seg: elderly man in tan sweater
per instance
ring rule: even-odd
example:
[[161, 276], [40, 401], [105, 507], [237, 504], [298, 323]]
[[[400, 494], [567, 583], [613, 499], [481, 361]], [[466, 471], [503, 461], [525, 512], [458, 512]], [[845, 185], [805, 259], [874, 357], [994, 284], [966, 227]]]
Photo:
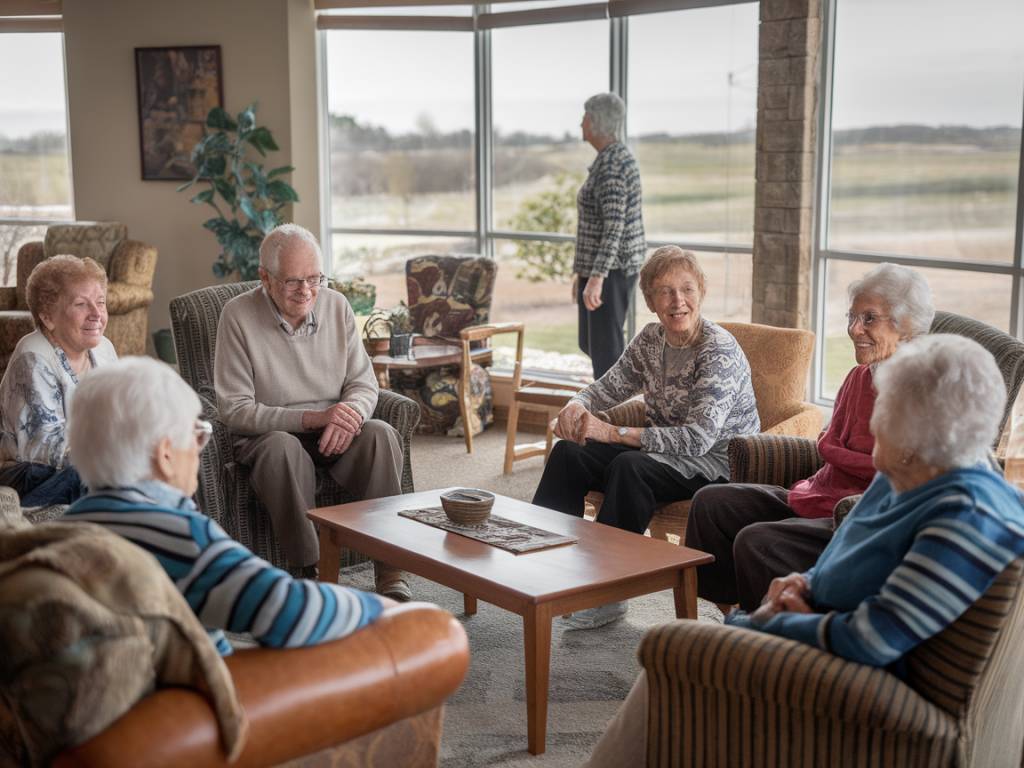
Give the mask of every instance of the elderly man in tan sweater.
[[[260, 248], [260, 286], [226, 303], [220, 318], [215, 355], [215, 384], [220, 416], [236, 437], [236, 458], [250, 468], [252, 487], [271, 516], [272, 525], [294, 575], [312, 577], [319, 555], [317, 536], [305, 513], [314, 506], [315, 466], [325, 466], [335, 481], [361, 499], [401, 494], [402, 448], [399, 433], [387, 423], [371, 418], [379, 394], [371, 363], [360, 340], [353, 311], [343, 295], [325, 286], [320, 248], [312, 233], [294, 224], [284, 224], [267, 235]], [[375, 562], [377, 591], [399, 601], [411, 596], [400, 571]]]

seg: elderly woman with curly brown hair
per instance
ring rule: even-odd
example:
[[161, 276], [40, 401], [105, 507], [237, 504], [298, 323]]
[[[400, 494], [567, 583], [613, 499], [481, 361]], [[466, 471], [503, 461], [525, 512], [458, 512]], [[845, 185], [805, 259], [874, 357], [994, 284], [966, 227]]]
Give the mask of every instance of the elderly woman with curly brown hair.
[[93, 259], [58, 255], [39, 264], [32, 272], [26, 284], [27, 301], [36, 330], [19, 340], [0, 383], [0, 483], [16, 489], [25, 507], [70, 503], [81, 495], [81, 483], [69, 457], [67, 438], [67, 417], [70, 400], [80, 378], [90, 370], [118, 359], [112, 343], [103, 336], [108, 320], [106, 304], [107, 279], [104, 270]]

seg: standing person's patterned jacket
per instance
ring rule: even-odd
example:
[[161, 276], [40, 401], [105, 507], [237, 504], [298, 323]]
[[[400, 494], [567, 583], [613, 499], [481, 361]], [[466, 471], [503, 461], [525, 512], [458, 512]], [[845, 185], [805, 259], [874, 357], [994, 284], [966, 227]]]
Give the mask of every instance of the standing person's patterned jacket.
[[590, 168], [588, 177], [579, 190], [577, 198], [578, 219], [575, 258], [572, 271], [582, 276], [607, 276], [611, 270], [621, 270], [627, 277], [640, 272], [646, 250], [646, 245], [642, 214], [642, 194], [639, 170], [636, 160], [628, 148], [621, 142], [615, 142], [601, 151]]
[[648, 324], [630, 343], [617, 363], [601, 378], [574, 397], [591, 412], [605, 410], [641, 393], [645, 404], [645, 428], [641, 437], [641, 450], [651, 457], [672, 467], [688, 478], [700, 474], [711, 480], [728, 478], [729, 470], [727, 447], [731, 438], [760, 432], [760, 424], [751, 379], [749, 363], [734, 337], [715, 323], [704, 318], [701, 341], [692, 347], [675, 348], [666, 343], [664, 327], [659, 323]]

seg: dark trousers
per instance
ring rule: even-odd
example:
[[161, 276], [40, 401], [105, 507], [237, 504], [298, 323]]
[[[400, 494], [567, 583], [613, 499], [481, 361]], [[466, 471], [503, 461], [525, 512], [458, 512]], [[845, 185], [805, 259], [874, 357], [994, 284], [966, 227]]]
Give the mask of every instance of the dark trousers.
[[84, 494], [78, 472], [70, 465], [61, 470], [46, 464], [31, 462], [18, 462], [0, 470], [0, 485], [10, 486], [19, 494], [21, 507], [46, 506], [56, 504], [71, 504]]
[[583, 447], [567, 439], [555, 444], [533, 499], [533, 504], [580, 517], [584, 515], [584, 498], [590, 490], [604, 492], [604, 499], [597, 517], [598, 522], [643, 535], [658, 505], [674, 501], [690, 499], [696, 491], [711, 482], [702, 476], [687, 478], [673, 468], [646, 455], [637, 448], [588, 441]]
[[795, 571], [802, 572], [814, 565], [832, 535], [831, 518], [812, 520], [797, 517], [788, 503], [788, 490], [778, 486], [750, 484], [728, 484], [705, 488], [696, 494], [691, 505], [685, 540], [686, 546], [713, 554], [716, 562], [697, 567], [698, 596], [720, 604], [739, 604], [743, 610], [752, 611], [758, 607], [772, 579]]
[[626, 276], [621, 270], [611, 270], [604, 279], [601, 298], [603, 303], [594, 311], [587, 310], [583, 301], [583, 292], [588, 278], [581, 275], [578, 280], [577, 293], [578, 319], [578, 338], [580, 349], [591, 358], [595, 380], [601, 377], [620, 357], [625, 347], [624, 333], [623, 329], [630, 299], [637, 281], [637, 275]]

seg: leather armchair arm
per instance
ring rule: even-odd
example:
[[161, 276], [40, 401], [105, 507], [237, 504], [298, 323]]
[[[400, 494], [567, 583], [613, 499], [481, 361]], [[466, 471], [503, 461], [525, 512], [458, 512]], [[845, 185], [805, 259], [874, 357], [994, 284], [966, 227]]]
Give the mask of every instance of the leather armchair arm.
[[807, 438], [760, 434], [732, 439], [728, 446], [731, 482], [770, 484], [787, 488], [797, 481], [809, 477], [817, 471], [823, 464], [816, 447], [816, 441]]
[[107, 291], [107, 307], [110, 315], [123, 315], [135, 309], [149, 307], [152, 303], [155, 296], [149, 287], [120, 282], [108, 282]]
[[648, 676], [652, 721], [673, 723], [675, 717], [688, 718], [685, 712], [666, 713], [664, 709], [685, 706], [684, 702], [703, 698], [706, 690], [716, 691], [723, 719], [737, 718], [735, 722], [715, 724], [718, 730], [739, 736], [743, 711], [752, 706], [785, 709], [794, 713], [791, 722], [796, 727], [824, 728], [823, 722], [840, 722], [880, 731], [916, 732], [931, 735], [956, 727], [955, 721], [886, 670], [854, 663], [800, 642], [760, 632], [707, 622], [679, 621], [650, 629], [642, 641], [637, 655]]
[[640, 427], [645, 427], [645, 405], [642, 399], [634, 398], [597, 413], [597, 417], [615, 426]]
[[413, 432], [420, 419], [419, 407], [411, 399], [391, 391], [382, 389], [379, 393], [377, 405], [371, 417], [390, 423], [399, 433], [402, 441], [403, 450], [402, 493], [410, 493], [414, 491], [411, 462], [411, 440]]
[[[377, 622], [344, 639], [317, 646], [291, 650], [252, 649], [240, 651], [226, 660], [241, 702], [249, 720], [249, 737], [235, 768], [274, 765], [341, 744], [392, 723], [440, 706], [459, 687], [468, 667], [469, 652], [465, 632], [450, 614], [432, 605], [412, 603], [388, 609]], [[149, 695], [103, 733], [58, 757], [54, 766], [190, 766], [228, 766], [212, 711], [203, 696], [186, 689], [166, 688]]]
[[108, 275], [111, 283], [123, 283], [148, 289], [152, 286], [157, 258], [157, 248], [135, 240], [123, 240], [116, 247], [111, 256], [108, 268]]
[[800, 402], [794, 404], [782, 414], [780, 420], [767, 429], [762, 425], [762, 434], [775, 435], [784, 435], [816, 439], [822, 429], [823, 417], [822, 410], [813, 404]]
[[9, 311], [17, 309], [17, 289], [14, 287], [0, 287], [0, 311]]

